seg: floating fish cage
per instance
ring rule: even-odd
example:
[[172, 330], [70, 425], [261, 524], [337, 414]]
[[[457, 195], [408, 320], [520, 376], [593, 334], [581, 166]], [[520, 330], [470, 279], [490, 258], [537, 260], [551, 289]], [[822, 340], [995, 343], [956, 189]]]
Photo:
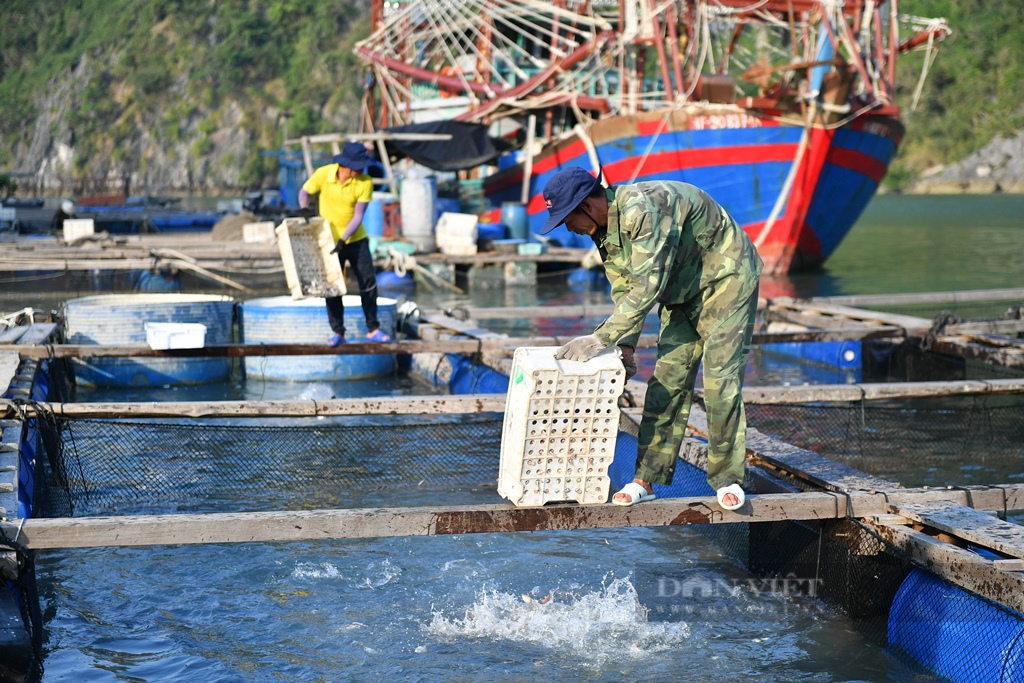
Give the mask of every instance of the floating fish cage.
[[[960, 381], [960, 395], [914, 383], [898, 397], [892, 384], [878, 385], [877, 399], [852, 386], [856, 400], [810, 397], [798, 402], [747, 401], [748, 447], [758, 464], [747, 471], [751, 500], [768, 493], [831, 495], [827, 517], [795, 521], [786, 514], [686, 528], [709, 538], [740, 579], [726, 587], [737, 608], [754, 619], [766, 593], [788, 609], [829, 609], [844, 616], [860, 642], [907, 668], [907, 676], [937, 676], [954, 683], [1004, 683], [1024, 679], [1024, 615], [1016, 533], [1006, 537], [999, 553], [977, 539], [953, 544], [922, 532], [901, 515], [854, 514], [851, 495], [895, 497], [909, 493], [924, 501], [945, 499], [975, 521], [1010, 526], [981, 512], [992, 511], [1011, 521], [1021, 508], [1020, 492], [1004, 482], [1019, 480], [1024, 456], [1024, 393], [1014, 379], [997, 388], [996, 380]], [[249, 511], [338, 506], [371, 508], [388, 489], [412, 509], [425, 505], [440, 518], [458, 505], [492, 505], [467, 525], [429, 532], [513, 531], [495, 520], [506, 467], [506, 439], [523, 460], [534, 436], [510, 426], [509, 420], [572, 419], [590, 397], [580, 393], [579, 372], [551, 372], [545, 361], [520, 358], [509, 378], [456, 354], [430, 354], [429, 378], [455, 395], [508, 391], [504, 417], [496, 411], [460, 414], [442, 409], [446, 396], [436, 396], [432, 413], [381, 411], [369, 417], [351, 412], [281, 421], [260, 419], [260, 408], [231, 419], [74, 416], [40, 404], [21, 452], [37, 516], [80, 516], [182, 512], [235, 512], [241, 503]], [[638, 601], [650, 621], [700, 619], [721, 587], [688, 573], [684, 551], [649, 561], [641, 555], [632, 578]], [[520, 517], [528, 529], [545, 529], [546, 520], [604, 515], [609, 527], [648, 515], [669, 497], [710, 495], [704, 472], [708, 447], [699, 436], [685, 441], [672, 484], [654, 488], [661, 500], [624, 512], [601, 506], [548, 505], [573, 496], [537, 498], [529, 511], [501, 505]], [[242, 304], [253, 315], [242, 326], [278, 331], [282, 336], [246, 343], [318, 343], [329, 334], [323, 300], [279, 298]], [[613, 461], [607, 466], [608, 489], [613, 492], [632, 479], [638, 444], [636, 423], [617, 419]], [[49, 401], [64, 383], [63, 363], [47, 361], [37, 383], [49, 387]], [[348, 338], [365, 334], [358, 297], [345, 301]], [[923, 556], [906, 539], [955, 554], [956, 561]], [[394, 332], [394, 305], [381, 300], [382, 328]], [[248, 359], [266, 369], [271, 361], [294, 367], [302, 357]], [[27, 603], [35, 599], [27, 580], [14, 586]], [[925, 518], [942, 507], [921, 503]]]
[[[173, 294], [131, 294], [95, 296], [68, 300], [63, 307], [64, 336], [68, 344], [114, 346], [148, 345], [146, 323], [177, 324], [200, 324], [205, 326], [205, 344], [230, 344], [233, 340], [234, 300], [225, 296]], [[184, 358], [100, 358], [76, 359], [73, 364], [75, 380], [82, 386], [111, 388], [197, 385], [224, 381], [231, 373], [230, 358]]]

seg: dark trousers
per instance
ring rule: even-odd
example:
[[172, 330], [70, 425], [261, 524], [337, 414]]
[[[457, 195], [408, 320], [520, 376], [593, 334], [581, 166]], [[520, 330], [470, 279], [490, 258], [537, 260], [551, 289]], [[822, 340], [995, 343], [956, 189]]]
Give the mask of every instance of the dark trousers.
[[[366, 323], [367, 331], [371, 332], [379, 328], [379, 322], [377, 316], [377, 286], [372, 255], [370, 251], [368, 239], [362, 239], [355, 242], [341, 245], [337, 253], [342, 269], [344, 269], [347, 261], [353, 267], [359, 287], [362, 306]], [[333, 331], [343, 337], [345, 336], [344, 317], [344, 305], [342, 297], [328, 297], [326, 302], [329, 324]]]

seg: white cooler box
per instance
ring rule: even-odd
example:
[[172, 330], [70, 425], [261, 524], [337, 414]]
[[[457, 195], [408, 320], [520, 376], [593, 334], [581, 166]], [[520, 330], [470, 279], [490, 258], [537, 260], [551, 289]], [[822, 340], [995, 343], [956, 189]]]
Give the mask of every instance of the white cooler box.
[[608, 469], [613, 461], [620, 414], [618, 400], [624, 389], [625, 373], [618, 348], [610, 347], [588, 362], [554, 360], [555, 347], [521, 347], [515, 351], [506, 403], [500, 459], [498, 492], [518, 507], [540, 506], [552, 501], [575, 501], [582, 504], [607, 503], [610, 487]]
[[198, 323], [163, 323], [145, 322], [144, 326], [147, 342], [151, 349], [156, 350], [203, 348], [205, 344], [206, 325]]

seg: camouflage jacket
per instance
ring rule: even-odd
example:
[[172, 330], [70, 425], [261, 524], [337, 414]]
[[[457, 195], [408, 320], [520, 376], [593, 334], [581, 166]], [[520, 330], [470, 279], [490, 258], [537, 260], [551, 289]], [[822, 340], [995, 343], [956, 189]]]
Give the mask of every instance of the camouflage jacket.
[[595, 330], [595, 335], [607, 345], [620, 344], [635, 346], [647, 314], [657, 304], [683, 306], [687, 316], [703, 337], [716, 322], [700, 319], [704, 302], [713, 294], [717, 283], [740, 277], [749, 282], [745, 296], [757, 288], [762, 263], [752, 242], [732, 217], [704, 191], [687, 183], [667, 181], [650, 181], [608, 189], [608, 226], [603, 239], [595, 236], [602, 253], [615, 307], [613, 315]]

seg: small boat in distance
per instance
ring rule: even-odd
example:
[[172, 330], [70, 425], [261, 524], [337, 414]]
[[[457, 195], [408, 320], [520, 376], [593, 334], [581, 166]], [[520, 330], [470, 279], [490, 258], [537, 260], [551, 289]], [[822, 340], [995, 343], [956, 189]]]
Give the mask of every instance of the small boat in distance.
[[[444, 119], [488, 125], [491, 137], [515, 140], [518, 149], [497, 159], [498, 171], [482, 180], [496, 223], [502, 202], [526, 203], [531, 233], [538, 231], [547, 214], [541, 192], [549, 177], [566, 166], [582, 166], [616, 184], [662, 179], [686, 181], [703, 188], [723, 204], [754, 240], [770, 275], [819, 266], [835, 250], [874, 195], [905, 134], [896, 94], [897, 59], [923, 50], [913, 105], [939, 42], [950, 32], [944, 20], [912, 17], [898, 13], [898, 0], [555, 0], [417, 0], [402, 2], [373, 1], [374, 33], [355, 48], [371, 71], [364, 99], [364, 129], [369, 132]], [[563, 227], [549, 234], [563, 246], [587, 246]]]

